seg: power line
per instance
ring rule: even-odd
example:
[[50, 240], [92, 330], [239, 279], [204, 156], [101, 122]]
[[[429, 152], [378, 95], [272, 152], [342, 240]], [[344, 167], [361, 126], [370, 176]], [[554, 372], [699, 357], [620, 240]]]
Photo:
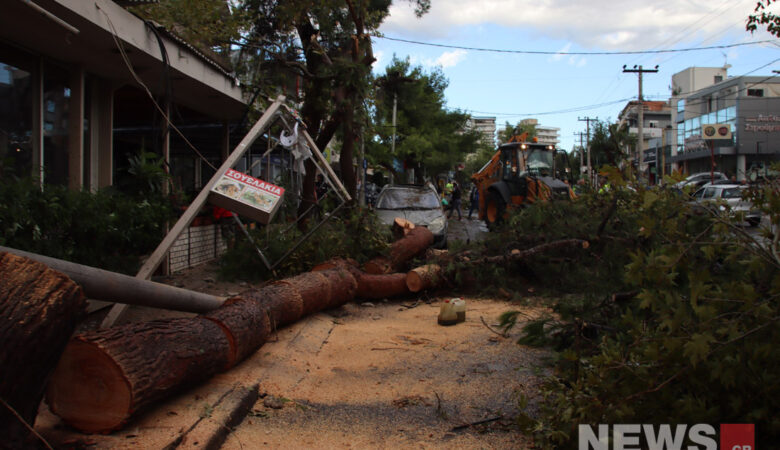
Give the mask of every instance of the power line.
[[[471, 110], [467, 108], [459, 108], [447, 107], [448, 110], [460, 110], [475, 114], [480, 114], [494, 116], [510, 117], [531, 116], [537, 116], [568, 113], [571, 112], [579, 112], [596, 109], [603, 107], [635, 100], [635, 97], [629, 97], [602, 103], [570, 108], [569, 109], [540, 112], [524, 112], [516, 113], [494, 112]], [[772, 61], [743, 74], [737, 77], [744, 77], [780, 61], [780, 57]], [[656, 98], [668, 100], [669, 96], [648, 95], [650, 96], [644, 96], [646, 101], [649, 98]], [[772, 75], [749, 85], [752, 86], [776, 77]], [[704, 103], [702, 100], [689, 103], [689, 105], [694, 105]], [[747, 88], [736, 91], [738, 94]], [[683, 93], [684, 97], [692, 93]]]
[[455, 49], [485, 52], [519, 54], [546, 55], [585, 55], [589, 56], [608, 55], [625, 55], [648, 54], [676, 53], [718, 49], [725, 49], [743, 46], [755, 45], [773, 42], [772, 40], [765, 40], [759, 41], [728, 44], [715, 46], [675, 49], [645, 50], [632, 51], [596, 52], [545, 51], [527, 50], [518, 50], [496, 49], [460, 46], [425, 42], [390, 37], [388, 36], [373, 36], [377, 38], [419, 45]]
[[[465, 111], [470, 111], [471, 113], [510, 117], [521, 116], [536, 116], [558, 114], [582, 111], [608, 106], [632, 100], [634, 98], [625, 98], [603, 103], [570, 108], [568, 109], [552, 111], [540, 112], [512, 113], [504, 113], [480, 111], [462, 109]], [[447, 108], [450, 109], [459, 109], [457, 108]]]

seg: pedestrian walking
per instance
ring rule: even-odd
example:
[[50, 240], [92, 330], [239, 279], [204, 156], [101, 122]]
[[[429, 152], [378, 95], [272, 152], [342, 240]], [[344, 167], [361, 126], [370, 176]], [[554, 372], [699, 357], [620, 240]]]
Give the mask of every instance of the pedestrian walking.
[[460, 187], [458, 183], [453, 181], [452, 185], [451, 202], [450, 209], [447, 216], [449, 219], [455, 209], [458, 214], [458, 220], [462, 220], [461, 205], [461, 191]]
[[468, 219], [471, 220], [472, 213], [476, 209], [478, 209], [479, 199], [479, 191], [474, 184], [471, 189], [469, 199], [470, 203], [470, 207], [468, 215]]

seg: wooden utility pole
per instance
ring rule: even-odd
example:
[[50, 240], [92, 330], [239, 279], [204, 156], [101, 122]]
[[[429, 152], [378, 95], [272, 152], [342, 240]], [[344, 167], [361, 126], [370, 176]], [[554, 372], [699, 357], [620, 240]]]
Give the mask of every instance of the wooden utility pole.
[[583, 142], [583, 137], [587, 133], [579, 132], [574, 132], [574, 136], [579, 136], [580, 144], [580, 170], [582, 173], [582, 168], [585, 164], [585, 156], [584, 151], [585, 153], [585, 148]]
[[587, 147], [587, 165], [588, 181], [591, 186], [593, 186], [593, 179], [591, 162], [590, 139], [590, 122], [599, 120], [596, 118], [589, 118], [591, 117], [579, 118], [578, 116], [578, 121], [586, 121], [586, 127], [587, 139], [586, 143]]
[[624, 73], [638, 73], [638, 131], [637, 154], [637, 162], [638, 178], [644, 173], [642, 160], [643, 156], [644, 143], [643, 130], [643, 112], [644, 108], [643, 101], [643, 87], [642, 83], [643, 79], [643, 73], [657, 73], [659, 65], [656, 65], [654, 69], [644, 69], [642, 65], [637, 66], [635, 65], [633, 69], [627, 69], [625, 64], [622, 69]]

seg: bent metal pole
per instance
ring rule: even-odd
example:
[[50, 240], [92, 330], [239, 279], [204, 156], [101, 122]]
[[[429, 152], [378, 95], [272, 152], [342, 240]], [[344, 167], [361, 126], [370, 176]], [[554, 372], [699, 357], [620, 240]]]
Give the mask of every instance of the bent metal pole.
[[45, 264], [51, 268], [65, 274], [82, 287], [87, 298], [126, 304], [152, 307], [156, 308], [197, 313], [202, 313], [212, 311], [222, 305], [224, 299], [208, 294], [196, 292], [159, 283], [62, 260], [19, 250], [0, 246], [0, 251], [26, 257]]

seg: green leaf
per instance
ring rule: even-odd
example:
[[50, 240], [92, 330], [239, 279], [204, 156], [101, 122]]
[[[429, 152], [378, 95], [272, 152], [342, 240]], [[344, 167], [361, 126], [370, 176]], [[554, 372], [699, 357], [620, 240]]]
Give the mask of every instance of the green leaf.
[[684, 345], [684, 350], [683, 354], [688, 357], [691, 363], [695, 367], [698, 363], [706, 358], [710, 350], [710, 343], [714, 341], [714, 338], [709, 334], [695, 333], [697, 334], [692, 335], [690, 340]]

